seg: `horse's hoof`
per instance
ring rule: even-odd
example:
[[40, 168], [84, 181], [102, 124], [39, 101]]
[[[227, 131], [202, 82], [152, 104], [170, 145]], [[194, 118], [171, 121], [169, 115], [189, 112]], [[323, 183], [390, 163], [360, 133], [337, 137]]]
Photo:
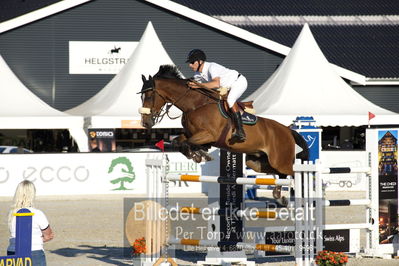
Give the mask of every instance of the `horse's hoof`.
[[287, 198], [283, 196], [279, 199], [275, 199], [275, 201], [279, 206], [280, 207], [287, 207], [289, 203], [287, 199], [285, 199]]
[[203, 162], [202, 161], [202, 156], [195, 153], [193, 154], [193, 158], [192, 158], [194, 162], [199, 163]]
[[289, 202], [287, 198], [284, 196], [282, 196], [279, 203], [283, 206], [286, 207], [287, 207]]
[[187, 159], [193, 159], [193, 153], [191, 152], [183, 154], [185, 155]]
[[209, 153], [203, 150], [199, 150], [198, 152], [199, 156], [200, 156], [206, 161], [210, 161], [214, 159], [209, 155]]
[[275, 186], [275, 187], [272, 192], [273, 198], [276, 199], [280, 199], [281, 197], [281, 186]]
[[210, 161], [214, 160], [214, 158], [210, 156], [206, 156], [205, 160], [206, 158], [206, 161]]
[[206, 161], [212, 161], [213, 159], [210, 155], [206, 154], [204, 154], [203, 157]]

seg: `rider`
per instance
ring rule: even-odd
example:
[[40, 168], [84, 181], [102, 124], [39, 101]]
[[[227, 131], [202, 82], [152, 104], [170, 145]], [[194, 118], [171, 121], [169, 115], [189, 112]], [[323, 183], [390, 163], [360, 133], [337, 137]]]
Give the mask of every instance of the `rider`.
[[217, 89], [222, 87], [231, 89], [226, 100], [233, 115], [233, 119], [236, 129], [232, 137], [234, 141], [242, 142], [246, 140], [246, 136], [244, 130], [243, 130], [241, 114], [238, 106], [236, 102], [238, 98], [242, 95], [247, 88], [247, 81], [245, 77], [235, 70], [229, 69], [219, 64], [212, 62], [207, 62], [205, 53], [199, 49], [194, 49], [189, 52], [186, 63], [189, 63], [189, 67], [194, 71], [194, 81], [187, 82], [189, 87], [196, 88], [202, 87], [209, 89]]

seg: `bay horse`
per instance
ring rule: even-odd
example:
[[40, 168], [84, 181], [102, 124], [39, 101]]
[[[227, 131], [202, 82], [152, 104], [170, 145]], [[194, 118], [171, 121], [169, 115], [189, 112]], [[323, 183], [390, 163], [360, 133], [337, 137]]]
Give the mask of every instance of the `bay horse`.
[[[289, 175], [294, 176], [293, 165], [295, 159], [308, 160], [309, 152], [306, 142], [299, 133], [271, 119], [258, 117], [255, 125], [243, 125], [247, 137], [244, 142], [231, 143], [229, 140], [232, 134], [232, 124], [231, 119], [222, 115], [219, 109], [221, 98], [218, 92], [213, 90], [192, 88], [187, 86], [188, 79], [183, 78], [176, 66], [168, 65], [162, 65], [153, 77], [149, 76], [148, 80], [142, 74], [143, 86], [141, 91], [143, 104], [139, 111], [142, 116], [142, 125], [148, 129], [153, 127], [165, 114], [169, 108], [174, 105], [183, 112], [182, 123], [185, 132], [174, 140], [180, 151], [188, 158], [198, 162], [211, 159], [206, 151], [212, 146], [226, 149], [232, 152], [246, 153], [246, 165], [257, 172], [272, 174], [276, 174], [283, 178]], [[281, 194], [281, 186], [274, 191], [273, 196], [278, 199]], [[303, 150], [296, 154], [296, 144]], [[167, 110], [162, 111], [165, 105]]]

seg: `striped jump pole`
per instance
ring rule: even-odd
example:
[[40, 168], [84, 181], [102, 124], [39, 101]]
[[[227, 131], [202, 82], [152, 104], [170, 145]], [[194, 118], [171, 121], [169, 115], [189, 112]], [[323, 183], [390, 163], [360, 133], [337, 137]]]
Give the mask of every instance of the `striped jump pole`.
[[[323, 206], [368, 206], [372, 203], [370, 199], [344, 199], [342, 200], [323, 200], [322, 202]], [[260, 209], [265, 208], [269, 208], [269, 202], [265, 202], [257, 201], [259, 202], [254, 201], [256, 202], [246, 202], [245, 204], [245, 208], [256, 208]]]
[[321, 173], [324, 174], [338, 174], [355, 173], [369, 173], [371, 172], [371, 168], [369, 167], [332, 167], [328, 168], [324, 168]]
[[233, 212], [235, 213], [230, 213], [228, 209], [210, 208], [187, 207], [182, 207], [180, 210], [181, 213], [202, 214], [205, 215], [216, 215], [223, 216], [223, 215], [227, 216], [236, 215], [239, 217], [263, 218], [272, 219], [276, 218], [277, 219], [283, 219], [287, 218], [287, 214], [282, 215], [278, 212], [274, 211], [260, 211], [253, 209], [237, 210]]
[[[245, 194], [248, 200], [249, 199], [257, 199], [257, 191], [260, 189], [270, 190], [270, 186], [268, 185], [246, 185], [245, 188], [246, 189]], [[260, 173], [255, 171], [254, 170], [247, 167], [246, 168], [244, 172], [244, 177], [249, 178], [266, 178], [277, 179], [280, 177], [277, 175], [273, 175], [264, 173]]]
[[[370, 230], [372, 228], [373, 224], [369, 223], [353, 223], [349, 224], [326, 224], [321, 226], [320, 228], [324, 230], [332, 230], [351, 229], [368, 229]], [[258, 232], [262, 233], [273, 232], [281, 232], [285, 231], [287, 232], [292, 231], [296, 231], [295, 226], [291, 225], [287, 225], [289, 226], [273, 226], [263, 227], [259, 226], [255, 227], [249, 227], [251, 228], [246, 231], [249, 232]], [[317, 229], [316, 228], [316, 225], [314, 225], [313, 230]]]
[[169, 240], [169, 244], [180, 245], [198, 246], [209, 247], [219, 247], [223, 245], [228, 245], [235, 246], [241, 250], [253, 250], [266, 251], [271, 252], [286, 253], [290, 254], [295, 250], [294, 246], [285, 246], [281, 245], [263, 244], [250, 243], [238, 242], [232, 242], [212, 240], [190, 239], [180, 239], [177, 238]]
[[324, 200], [323, 203], [324, 206], [363, 206], [363, 205], [367, 206], [371, 204], [371, 200], [369, 199], [348, 199], [344, 200]]
[[293, 180], [283, 179], [259, 178], [239, 178], [235, 179], [227, 178], [219, 176], [211, 176], [189, 175], [178, 175], [174, 176], [170, 175], [166, 178], [170, 181], [177, 181], [200, 182], [217, 183], [221, 184], [254, 185], [272, 185], [291, 186]]

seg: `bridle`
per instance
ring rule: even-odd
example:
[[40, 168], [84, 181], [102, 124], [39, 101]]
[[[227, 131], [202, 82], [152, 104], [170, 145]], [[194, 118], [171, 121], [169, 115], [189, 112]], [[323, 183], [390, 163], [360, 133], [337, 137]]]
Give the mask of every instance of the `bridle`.
[[[175, 105], [181, 100], [185, 97], [189, 90], [188, 90], [175, 101], [170, 102], [169, 103], [167, 98], [158, 92], [155, 87], [155, 86], [154, 82], [151, 86], [143, 90], [139, 93], [144, 94], [147, 92], [152, 91], [154, 92], [151, 98], [152, 103], [150, 108], [147, 108], [143, 107], [139, 108], [139, 112], [140, 114], [144, 114], [151, 115], [151, 119], [153, 120], [155, 124], [160, 123], [166, 114], [172, 120], [179, 118], [181, 115], [175, 117], [171, 117], [169, 113], [171, 107]], [[157, 112], [153, 112], [155, 104], [155, 96], [158, 95], [164, 102], [165, 103], [161, 109]], [[144, 103], [144, 98], [142, 100]]]

